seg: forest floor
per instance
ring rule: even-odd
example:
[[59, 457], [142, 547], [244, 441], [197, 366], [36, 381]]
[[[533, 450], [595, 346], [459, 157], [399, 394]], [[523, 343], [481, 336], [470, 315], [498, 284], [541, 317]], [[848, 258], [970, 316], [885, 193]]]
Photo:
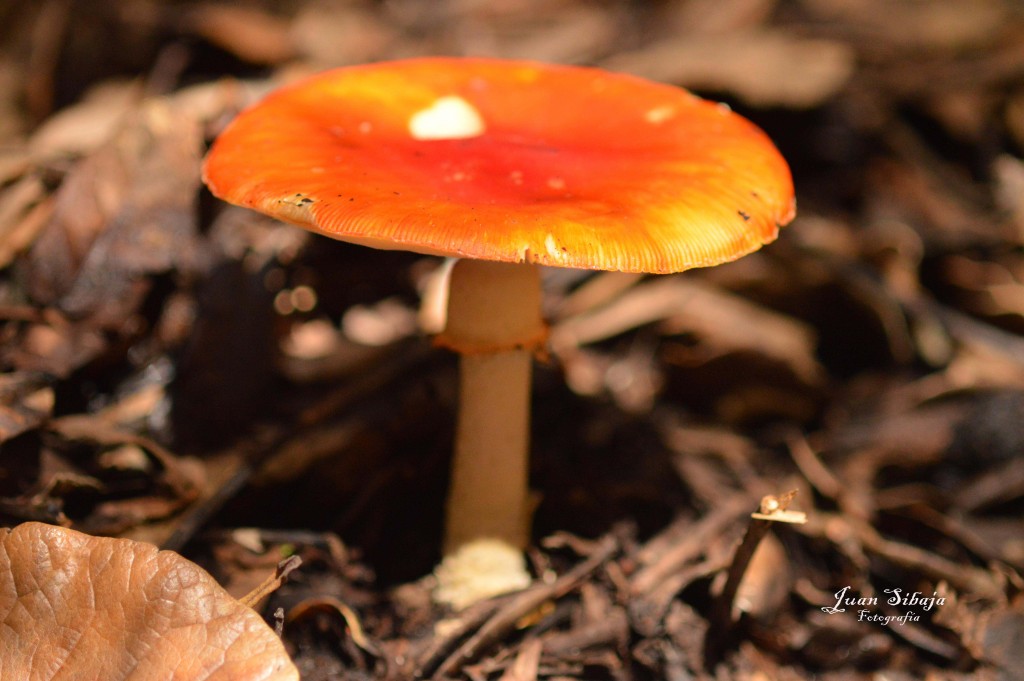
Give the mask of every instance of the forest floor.
[[[105, 0], [0, 1], [0, 525], [40, 520], [95, 534], [148, 540], [198, 561], [235, 595], [246, 594], [291, 553], [304, 563], [261, 609], [270, 621], [281, 612], [285, 642], [304, 679], [802, 679], [1024, 679], [1024, 14], [1014, 0], [494, 0]], [[799, 215], [774, 244], [727, 266], [656, 277], [550, 269], [543, 274], [552, 348], [536, 366], [531, 481], [537, 500], [529, 559], [535, 587], [454, 613], [431, 603], [454, 423], [457, 362], [417, 329], [418, 301], [438, 259], [332, 241], [216, 201], [201, 184], [199, 164], [211, 140], [235, 114], [275, 86], [330, 67], [426, 54], [486, 55], [598, 66], [667, 82], [727, 103], [771, 135], [793, 169]], [[803, 525], [750, 518], [770, 494], [808, 517]]]

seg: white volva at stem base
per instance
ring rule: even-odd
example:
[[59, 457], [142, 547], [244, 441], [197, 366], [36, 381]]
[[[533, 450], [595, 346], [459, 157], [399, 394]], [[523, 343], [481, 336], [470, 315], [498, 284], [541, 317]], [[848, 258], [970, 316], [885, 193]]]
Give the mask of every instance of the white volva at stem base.
[[540, 276], [535, 266], [460, 260], [452, 271], [449, 298], [448, 324], [440, 340], [461, 353], [460, 402], [447, 511], [443, 562], [436, 572], [439, 582], [438, 599], [458, 607], [492, 595], [525, 587], [530, 582], [521, 551], [528, 543], [530, 519], [528, 484], [529, 420], [533, 347], [543, 338], [544, 328], [540, 318]]

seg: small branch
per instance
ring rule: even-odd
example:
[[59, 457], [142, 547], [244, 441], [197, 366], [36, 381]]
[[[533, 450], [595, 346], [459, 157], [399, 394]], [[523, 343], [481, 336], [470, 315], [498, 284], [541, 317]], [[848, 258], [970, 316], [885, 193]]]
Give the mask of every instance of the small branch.
[[258, 586], [238, 601], [250, 608], [255, 608], [259, 602], [282, 586], [287, 580], [289, 574], [302, 564], [301, 557], [293, 555], [280, 562], [274, 573]]
[[806, 520], [806, 514], [788, 510], [788, 506], [796, 494], [795, 490], [779, 496], [769, 495], [762, 498], [759, 511], [752, 514], [745, 534], [735, 552], [720, 594], [716, 597], [712, 606], [708, 632], [705, 641], [705, 656], [708, 667], [712, 667], [720, 658], [726, 646], [733, 623], [733, 604], [737, 591], [757, 548], [761, 541], [775, 522], [803, 524]]

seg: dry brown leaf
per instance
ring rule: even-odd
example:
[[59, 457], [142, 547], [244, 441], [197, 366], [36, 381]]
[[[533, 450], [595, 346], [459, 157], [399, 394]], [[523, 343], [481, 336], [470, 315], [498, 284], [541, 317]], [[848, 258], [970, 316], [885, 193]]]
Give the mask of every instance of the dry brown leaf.
[[1019, 237], [1019, 243], [1024, 243], [1024, 161], [1008, 154], [1003, 154], [993, 161], [991, 170], [996, 182], [995, 196], [1000, 208], [1007, 213], [1017, 230]]
[[803, 4], [815, 14], [833, 21], [839, 21], [866, 37], [870, 36], [872, 43], [881, 42], [907, 49], [943, 49], [956, 50], [991, 44], [994, 35], [1007, 25], [1012, 11], [1012, 4], [999, 0], [973, 0], [969, 2], [920, 2], [916, 0], [895, 0], [880, 4], [872, 0], [803, 0]]
[[725, 34], [752, 29], [766, 24], [777, 10], [778, 0], [687, 0], [683, 2], [664, 3], [656, 16], [659, 35]]
[[196, 33], [218, 46], [245, 60], [258, 64], [278, 64], [295, 56], [296, 50], [290, 37], [288, 20], [273, 15], [254, 7], [235, 6], [225, 3], [208, 2], [195, 5], [187, 10], [181, 20], [183, 28]]
[[152, 440], [123, 429], [95, 414], [76, 414], [50, 419], [46, 429], [70, 444], [94, 446], [105, 453], [127, 446], [136, 447], [143, 458], [143, 465], [159, 469], [147, 475], [154, 480], [155, 487], [149, 495], [107, 500], [97, 506], [87, 518], [81, 520], [80, 529], [97, 534], [113, 534], [139, 523], [169, 516], [198, 497], [205, 484], [204, 469], [200, 463], [192, 459], [179, 457]]
[[57, 193], [53, 215], [26, 258], [27, 287], [32, 298], [45, 304], [56, 304], [72, 318], [92, 317], [98, 324], [119, 328], [138, 306], [149, 285], [145, 274], [176, 269], [186, 272], [195, 267], [196, 258], [194, 202], [199, 183], [199, 159], [203, 136], [197, 121], [161, 100], [149, 100], [113, 139], [75, 166]]
[[571, 3], [563, 4], [542, 2], [522, 8], [518, 11], [503, 12], [494, 9], [494, 3], [487, 3], [481, 10], [475, 20], [469, 18], [462, 27], [460, 40], [468, 53], [508, 58], [527, 59], [550, 62], [587, 63], [607, 53], [616, 36], [616, 17], [606, 9], [585, 3]]
[[28, 247], [42, 228], [52, 209], [52, 201], [46, 200], [44, 183], [37, 175], [31, 174], [23, 177], [12, 185], [0, 192], [0, 268], [8, 266], [16, 255]]
[[0, 443], [38, 426], [51, 415], [55, 399], [53, 388], [39, 375], [26, 372], [14, 372], [0, 375]]
[[304, 59], [319, 68], [339, 66], [382, 59], [397, 40], [397, 29], [376, 12], [348, 0], [317, 0], [305, 4], [300, 8], [291, 28], [293, 42], [302, 53]]
[[815, 358], [815, 339], [813, 331], [800, 321], [761, 307], [712, 285], [689, 278], [663, 277], [639, 285], [603, 307], [562, 321], [553, 327], [550, 336], [551, 346], [557, 354], [563, 355], [580, 346], [609, 338], [645, 324], [659, 322], [663, 334], [694, 333], [705, 339], [720, 351], [751, 351], [781, 362], [792, 369], [794, 374], [812, 386], [821, 381], [822, 371]]
[[91, 361], [106, 348], [106, 342], [99, 331], [83, 323], [71, 323], [56, 310], [45, 310], [40, 321], [26, 324], [17, 342], [9, 342], [0, 348], [0, 358], [18, 370], [45, 373], [64, 379], [78, 368]]
[[203, 570], [176, 554], [130, 540], [101, 538], [39, 523], [27, 523], [0, 534], [0, 678], [33, 681], [59, 681], [73, 679], [203, 679], [207, 681], [297, 681], [299, 677], [280, 640], [255, 612], [235, 601]]
[[792, 589], [793, 570], [784, 546], [780, 540], [772, 534], [767, 534], [755, 550], [750, 563], [737, 589], [733, 604], [734, 610], [733, 617], [738, 618], [740, 613], [746, 613], [763, 621], [770, 622], [782, 608]]
[[696, 89], [729, 92], [755, 106], [787, 106], [797, 108], [809, 108], [820, 104], [837, 92], [854, 73], [854, 51], [839, 41], [797, 38], [778, 30], [758, 30], [720, 35], [694, 36], [683, 39], [675, 38], [663, 41], [633, 52], [623, 53], [603, 63], [603, 67]]
[[142, 91], [141, 83], [133, 81], [104, 82], [87, 92], [82, 101], [51, 116], [35, 131], [30, 141], [30, 147], [34, 156], [41, 159], [90, 153], [109, 140], [124, 125], [138, 105]]

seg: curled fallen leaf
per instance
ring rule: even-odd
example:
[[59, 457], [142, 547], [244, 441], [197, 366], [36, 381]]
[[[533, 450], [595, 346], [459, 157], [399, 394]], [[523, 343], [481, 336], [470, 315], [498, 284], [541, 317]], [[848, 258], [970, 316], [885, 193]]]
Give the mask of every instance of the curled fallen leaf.
[[52, 388], [42, 376], [28, 372], [11, 372], [0, 375], [0, 443], [38, 426], [51, 414], [55, 401], [55, 396]]
[[688, 88], [732, 93], [749, 104], [762, 107], [781, 106], [799, 109], [817, 106], [835, 95], [854, 74], [855, 52], [845, 44], [835, 40], [798, 38], [780, 30], [750, 30], [722, 35], [690, 36], [683, 40], [676, 38], [655, 43], [637, 51], [621, 53], [604, 63], [604, 67], [682, 85]]
[[255, 612], [236, 601], [202, 569], [174, 553], [135, 541], [95, 537], [41, 523], [25, 523], [13, 529], [0, 529], [0, 668], [0, 678], [39, 681], [60, 681], [70, 679], [204, 679], [208, 681], [298, 681], [299, 675], [276, 635]]

